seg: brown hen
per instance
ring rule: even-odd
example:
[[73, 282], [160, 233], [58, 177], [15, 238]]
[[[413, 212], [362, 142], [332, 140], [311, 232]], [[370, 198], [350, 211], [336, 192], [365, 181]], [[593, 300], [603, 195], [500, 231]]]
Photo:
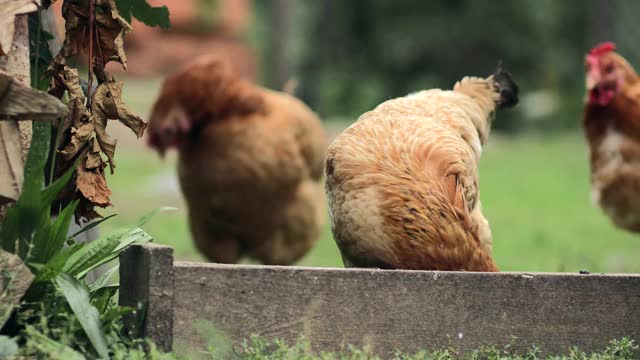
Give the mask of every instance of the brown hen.
[[296, 261], [308, 251], [319, 237], [324, 221], [324, 200], [320, 180], [327, 143], [324, 131], [317, 116], [299, 100], [287, 94], [261, 88], [236, 76], [228, 66], [214, 57], [207, 56], [199, 59], [167, 78], [153, 108], [149, 125], [150, 145], [163, 154], [167, 149], [175, 146], [178, 150], [178, 172], [181, 188], [188, 206], [190, 228], [197, 247], [211, 262], [234, 263], [246, 255], [266, 264], [288, 265]]
[[499, 71], [486, 79], [466, 77], [455, 85], [453, 91], [432, 89], [387, 101], [361, 116], [356, 123], [339, 135], [330, 146], [325, 166], [326, 188], [330, 210], [332, 231], [346, 266], [404, 269], [488, 271], [499, 271], [491, 257], [491, 231], [481, 209], [478, 187], [478, 164], [483, 144], [487, 139], [496, 108], [515, 106], [517, 102], [517, 87], [506, 72]]
[[640, 82], [634, 69], [624, 58], [615, 52], [615, 45], [611, 43], [604, 43], [592, 49], [586, 56], [585, 62], [586, 70], [587, 102], [585, 107], [584, 122], [585, 131], [590, 150], [591, 179], [593, 201], [600, 206], [616, 226], [629, 231], [640, 232]]

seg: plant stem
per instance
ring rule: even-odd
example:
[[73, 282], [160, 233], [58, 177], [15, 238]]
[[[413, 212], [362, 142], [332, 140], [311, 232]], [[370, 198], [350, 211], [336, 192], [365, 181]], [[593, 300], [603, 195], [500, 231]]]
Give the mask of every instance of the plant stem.
[[41, 36], [42, 28], [41, 11], [40, 8], [37, 12], [37, 22], [38, 20], [37, 26], [36, 49], [35, 62], [34, 66], [35, 68], [34, 75], [35, 79], [31, 79], [34, 86], [31, 86], [36, 89], [39, 89], [39, 73], [40, 51]]
[[93, 45], [94, 21], [95, 11], [94, 7], [95, 3], [95, 0], [90, 0], [89, 3], [89, 48], [88, 71], [88, 75], [87, 98], [87, 108], [91, 110], [91, 104], [92, 100], [91, 97], [92, 90], [93, 70]]
[[55, 165], [58, 148], [60, 136], [61, 138], [62, 128], [64, 124], [64, 119], [59, 119], [58, 126], [56, 130], [56, 135], [54, 141], [53, 154], [52, 152], [51, 159], [50, 170], [49, 179], [49, 183], [53, 182], [54, 178]]

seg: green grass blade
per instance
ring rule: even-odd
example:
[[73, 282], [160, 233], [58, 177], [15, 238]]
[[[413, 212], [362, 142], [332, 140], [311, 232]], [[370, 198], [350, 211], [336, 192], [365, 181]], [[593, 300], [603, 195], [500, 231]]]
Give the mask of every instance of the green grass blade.
[[117, 216], [117, 214], [113, 214], [98, 220], [92, 222], [85, 226], [81, 229], [72, 235], [72, 237], [75, 237], [89, 230], [107, 220], [116, 216]]
[[95, 307], [91, 305], [90, 300], [89, 293], [85, 285], [67, 274], [63, 273], [56, 278], [56, 282], [61, 291], [69, 304], [72, 310], [77, 317], [81, 325], [98, 354], [102, 358], [109, 358], [109, 356], [106, 339], [102, 327], [98, 311]]

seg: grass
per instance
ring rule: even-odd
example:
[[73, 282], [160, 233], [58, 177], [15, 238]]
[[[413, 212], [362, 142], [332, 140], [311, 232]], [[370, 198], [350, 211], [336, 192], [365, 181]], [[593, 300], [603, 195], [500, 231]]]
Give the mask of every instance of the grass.
[[[176, 359], [219, 359], [232, 358], [244, 360], [278, 360], [282, 359], [301, 360], [382, 360], [371, 348], [361, 348], [349, 345], [333, 352], [313, 350], [309, 341], [302, 337], [294, 342], [288, 342], [278, 339], [270, 341], [260, 337], [254, 336], [240, 343], [211, 342], [207, 351], [187, 351], [177, 354]], [[628, 360], [637, 359], [640, 354], [638, 345], [631, 339], [612, 340], [603, 351], [595, 353], [587, 353], [577, 348], [567, 348], [564, 354], [550, 355], [542, 354], [543, 349], [533, 346], [527, 348], [517, 344], [518, 339], [512, 337], [512, 341], [503, 346], [482, 346], [475, 350], [462, 352], [454, 346], [433, 351], [423, 350], [413, 353], [405, 353], [397, 351], [389, 358], [395, 360], [544, 360]]]
[[[640, 252], [640, 241], [635, 235], [616, 229], [590, 200], [587, 149], [580, 131], [556, 135], [531, 135], [507, 138], [493, 135], [481, 159], [480, 182], [484, 211], [491, 225], [494, 239], [494, 257], [502, 271], [576, 272], [584, 268], [594, 272], [640, 272], [640, 262], [635, 260]], [[157, 155], [146, 148], [141, 140], [137, 140], [119, 126], [109, 126], [119, 141], [116, 157], [117, 165], [116, 174], [108, 178], [115, 207], [103, 212], [121, 214], [104, 226], [109, 228], [130, 223], [140, 214], [156, 207], [168, 205], [178, 207], [178, 212], [161, 214], [145, 228], [158, 242], [173, 246], [177, 259], [202, 260], [192, 244], [186, 220], [185, 207], [180, 195], [175, 176], [175, 153], [163, 161]], [[160, 83], [156, 80], [148, 81], [125, 79], [125, 96], [133, 108], [145, 117]], [[318, 244], [299, 264], [326, 267], [342, 267], [340, 257], [328, 227]]]

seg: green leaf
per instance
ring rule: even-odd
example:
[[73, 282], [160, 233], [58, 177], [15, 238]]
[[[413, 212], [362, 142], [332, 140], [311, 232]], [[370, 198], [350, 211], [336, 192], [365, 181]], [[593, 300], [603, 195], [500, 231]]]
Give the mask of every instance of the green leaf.
[[58, 195], [71, 179], [75, 172], [76, 166], [79, 160], [78, 158], [75, 163], [60, 177], [43, 189], [41, 193], [42, 203], [48, 207], [51, 205]]
[[116, 258], [119, 254], [121, 250], [134, 243], [142, 243], [150, 241], [152, 238], [139, 227], [134, 229], [125, 229], [117, 230], [106, 236], [85, 244], [82, 248], [71, 256], [65, 265], [63, 272], [71, 274], [77, 278], [81, 278], [87, 273], [95, 268]]
[[117, 216], [117, 214], [113, 214], [98, 220], [92, 222], [88, 224], [78, 231], [71, 236], [75, 237], [85, 232], [107, 220], [113, 217]]
[[49, 207], [42, 204], [41, 191], [44, 180], [44, 168], [51, 136], [51, 126], [49, 122], [35, 121], [33, 125], [32, 141], [25, 164], [23, 186], [21, 194], [14, 207], [9, 209], [0, 230], [0, 238], [2, 242], [2, 248], [6, 251], [17, 253], [24, 259], [30, 246], [33, 234], [42, 224], [42, 219], [49, 214]]
[[59, 252], [47, 263], [43, 266], [37, 267], [32, 264], [32, 267], [34, 267], [38, 270], [34, 282], [38, 282], [49, 281], [55, 279], [62, 271], [65, 265], [69, 259], [74, 253], [78, 251], [83, 247], [84, 243], [75, 243], [71, 245], [64, 248]]
[[0, 335], [0, 359], [4, 359], [14, 354], [18, 351], [18, 346], [15, 340], [9, 337], [4, 335]]
[[34, 348], [50, 359], [57, 360], [83, 360], [87, 359], [83, 355], [71, 348], [61, 343], [50, 338], [36, 330], [33, 326], [28, 325], [26, 328], [27, 340], [27, 346]]
[[41, 264], [45, 264], [55, 256], [64, 246], [66, 240], [69, 227], [73, 217], [74, 212], [79, 202], [76, 200], [64, 208], [52, 225], [47, 222], [34, 236], [32, 253], [28, 260], [28, 264], [34, 263]]
[[111, 277], [115, 272], [119, 270], [119, 265], [116, 265], [111, 268], [104, 273], [97, 279], [92, 283], [89, 286], [89, 291], [92, 292], [97, 290], [101, 288], [106, 285]]
[[31, 79], [31, 86], [36, 89], [46, 91], [49, 85], [51, 77], [43, 78], [47, 68], [52, 61], [53, 57], [49, 48], [48, 41], [54, 39], [54, 36], [42, 28], [41, 13], [42, 12], [39, 11], [28, 14], [30, 67]]
[[154, 210], [143, 216], [135, 223], [127, 227], [116, 230], [109, 234], [91, 242], [72, 255], [69, 260], [65, 265], [63, 272], [70, 274], [79, 279], [86, 275], [91, 270], [118, 257], [123, 250], [130, 245], [136, 243], [144, 243], [152, 240], [152, 237], [138, 227], [147, 223], [152, 217], [161, 212], [176, 210], [172, 207], [162, 207]]
[[51, 134], [51, 123], [40, 121], [36, 121], [32, 123], [33, 130], [33, 134], [31, 143], [27, 158], [25, 163], [23, 187], [21, 196], [17, 203], [24, 207], [32, 207], [37, 209], [41, 203], [40, 193], [44, 180], [44, 170], [47, 156], [49, 149]]
[[116, 0], [116, 6], [121, 16], [130, 23], [132, 18], [133, 17], [145, 24], [152, 27], [158, 26], [166, 29], [170, 27], [169, 12], [168, 8], [165, 6], [153, 7], [144, 0]]
[[67, 274], [63, 273], [56, 278], [56, 283], [60, 289], [80, 323], [99, 356], [103, 358], [109, 358], [107, 344], [100, 319], [98, 311], [90, 302], [89, 293], [85, 285]]
[[119, 289], [119, 285], [115, 285], [105, 286], [98, 289], [90, 294], [91, 304], [97, 308], [100, 314], [102, 314], [106, 311], [110, 301], [115, 296]]

